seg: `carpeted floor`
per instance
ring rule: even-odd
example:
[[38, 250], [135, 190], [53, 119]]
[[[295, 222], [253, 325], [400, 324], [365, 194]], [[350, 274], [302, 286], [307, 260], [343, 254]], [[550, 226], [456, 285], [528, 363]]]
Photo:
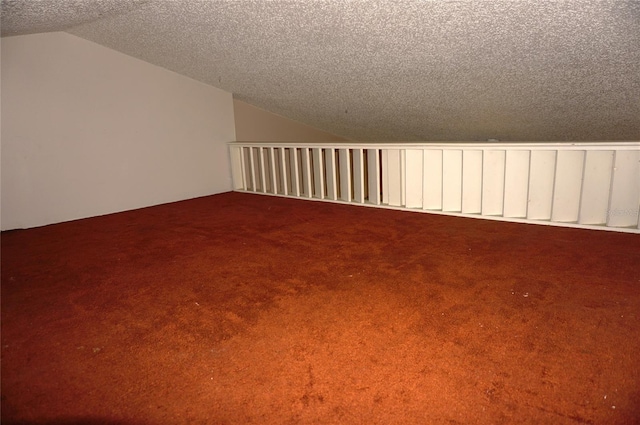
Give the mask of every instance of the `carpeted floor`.
[[225, 194], [45, 227], [2, 233], [2, 424], [12, 424], [420, 424], [640, 424], [640, 235], [486, 221], [235, 193]]

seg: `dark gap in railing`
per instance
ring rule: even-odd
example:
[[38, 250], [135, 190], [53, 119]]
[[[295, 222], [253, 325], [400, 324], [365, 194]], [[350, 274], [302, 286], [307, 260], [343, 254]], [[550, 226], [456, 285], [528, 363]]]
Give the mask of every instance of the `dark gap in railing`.
[[329, 178], [327, 175], [327, 156], [326, 158], [327, 153], [327, 149], [320, 149], [320, 156], [322, 159], [324, 172], [322, 177], [324, 178], [324, 185], [327, 196], [329, 193], [328, 189], [329, 185], [328, 184]]
[[258, 148], [258, 163], [260, 170], [259, 178], [262, 192], [266, 192], [268, 184], [267, 179], [267, 165], [264, 161], [264, 157], [265, 149], [261, 148]]
[[336, 188], [337, 198], [340, 199], [342, 198], [342, 186], [341, 182], [343, 177], [341, 171], [340, 157], [339, 153], [339, 149], [335, 149], [334, 154], [335, 158], [335, 162], [336, 184]]
[[350, 176], [349, 176], [351, 184], [350, 187], [351, 190], [350, 195], [348, 201], [351, 201], [355, 199], [355, 190], [354, 161], [354, 157], [352, 148], [347, 150], [348, 159], [350, 166]]
[[369, 195], [369, 183], [368, 185], [369, 179], [369, 149], [363, 149], [363, 155], [362, 164], [364, 168], [363, 176], [364, 182], [363, 180], [364, 200], [366, 202], [368, 202], [370, 198]]
[[304, 195], [305, 193], [305, 188], [303, 174], [304, 174], [303, 169], [302, 153], [302, 149], [298, 148], [295, 149], [296, 153], [296, 159], [298, 166], [297, 180], [298, 184], [298, 191], [300, 195]]
[[318, 158], [320, 162], [318, 169], [321, 174], [321, 181], [320, 188], [321, 192], [319, 197], [324, 200], [327, 196], [326, 173], [326, 166], [324, 153], [324, 149], [318, 149]]
[[293, 193], [293, 184], [296, 178], [294, 175], [294, 166], [291, 160], [295, 158], [293, 150], [295, 149], [287, 148], [285, 150], [285, 164], [288, 171], [286, 178], [287, 178], [288, 191], [290, 195]]
[[378, 175], [380, 191], [378, 195], [379, 195], [380, 198], [379, 201], [381, 205], [383, 203], [384, 195], [383, 173], [382, 149], [381, 149], [377, 151], [378, 153]]
[[[273, 169], [272, 174], [272, 178], [276, 178], [273, 182], [272, 191], [274, 194], [278, 194], [279, 188], [279, 180], [278, 176], [279, 174], [277, 154], [277, 150], [276, 148], [272, 148], [270, 152], [270, 157], [273, 161], [272, 165]], [[276, 177], [273, 177], [274, 173]]]
[[265, 192], [273, 193], [272, 170], [271, 158], [270, 153], [272, 148], [264, 148], [262, 154], [264, 158], [265, 170]]
[[314, 173], [313, 168], [314, 161], [311, 148], [305, 148], [307, 161], [305, 165], [307, 168], [307, 187], [309, 191], [308, 197], [315, 197]]
[[284, 194], [285, 180], [286, 173], [285, 166], [282, 156], [284, 151], [283, 148], [278, 148], [275, 153], [278, 164], [277, 170], [278, 172], [277, 176], [278, 182], [278, 194]]

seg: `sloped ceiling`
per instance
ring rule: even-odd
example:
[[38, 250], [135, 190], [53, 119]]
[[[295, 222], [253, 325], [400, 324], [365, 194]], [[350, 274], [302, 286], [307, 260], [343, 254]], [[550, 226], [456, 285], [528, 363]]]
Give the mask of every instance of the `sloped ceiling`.
[[477, 1], [430, 0], [378, 1], [248, 0], [228, 1], [166, 0], [2, 0], [2, 36], [52, 31], [65, 31], [233, 93], [237, 99], [356, 141], [476, 141], [481, 140], [526, 141], [640, 140], [640, 0], [575, 0], [571, 1], [507, 0]]

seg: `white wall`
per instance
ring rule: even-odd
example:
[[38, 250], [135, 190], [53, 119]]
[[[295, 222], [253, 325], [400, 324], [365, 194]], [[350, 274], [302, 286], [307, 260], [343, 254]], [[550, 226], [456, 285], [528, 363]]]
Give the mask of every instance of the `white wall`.
[[231, 190], [231, 177], [226, 143], [235, 139], [233, 100], [231, 94], [66, 33], [49, 33], [5, 38], [1, 42], [2, 121], [1, 134], [1, 209], [2, 229], [26, 228], [218, 193]]
[[254, 106], [236, 99], [234, 99], [234, 111], [236, 135], [236, 139], [242, 141], [255, 141], [266, 142], [270, 141], [289, 142], [304, 142], [347, 141], [345, 138], [323, 131], [300, 122], [289, 119]]

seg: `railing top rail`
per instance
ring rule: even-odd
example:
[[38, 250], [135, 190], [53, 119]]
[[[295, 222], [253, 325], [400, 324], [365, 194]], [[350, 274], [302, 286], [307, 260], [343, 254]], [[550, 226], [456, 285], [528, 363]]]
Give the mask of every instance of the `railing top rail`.
[[228, 144], [246, 147], [265, 147], [286, 148], [297, 147], [320, 148], [365, 149], [412, 149], [421, 148], [444, 149], [474, 149], [483, 150], [487, 149], [498, 150], [543, 150], [547, 149], [558, 150], [613, 150], [620, 149], [629, 150], [640, 149], [640, 141], [604, 141], [582, 142], [359, 142], [355, 141], [341, 142], [267, 142], [235, 141]]

